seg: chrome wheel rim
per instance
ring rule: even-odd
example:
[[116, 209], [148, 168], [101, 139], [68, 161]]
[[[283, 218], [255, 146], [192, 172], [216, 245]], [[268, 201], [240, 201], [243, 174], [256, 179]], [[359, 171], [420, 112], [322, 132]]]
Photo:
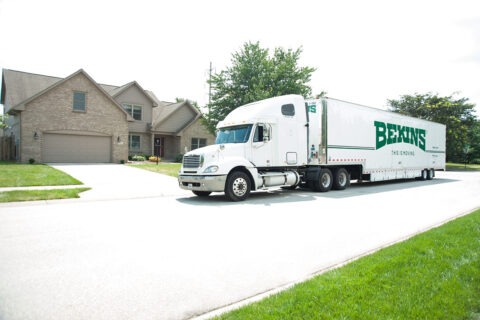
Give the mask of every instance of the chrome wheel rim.
[[322, 186], [326, 188], [327, 187], [330, 185], [330, 180], [331, 182], [330, 175], [326, 173], [324, 174], [323, 174], [321, 178], [321, 182]]
[[242, 197], [247, 191], [247, 182], [244, 178], [240, 177], [236, 179], [235, 179], [233, 183], [233, 193], [238, 197]]

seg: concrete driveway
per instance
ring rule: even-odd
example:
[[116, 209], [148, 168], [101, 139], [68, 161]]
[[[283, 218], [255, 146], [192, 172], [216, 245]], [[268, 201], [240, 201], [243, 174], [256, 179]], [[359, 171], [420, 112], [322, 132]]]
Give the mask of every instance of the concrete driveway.
[[57, 201], [19, 206], [0, 206], [0, 320], [85, 319], [187, 319], [305, 278], [311, 274], [424, 230], [480, 206], [480, 172], [438, 173], [434, 181], [408, 181], [354, 185], [346, 191], [317, 193], [306, 190], [262, 192], [253, 193], [247, 201], [240, 203], [226, 202], [221, 194], [202, 199], [191, 195], [144, 198], [110, 201]]
[[191, 193], [179, 188], [178, 183], [176, 178], [141, 169], [118, 164], [50, 164], [50, 166], [63, 171], [82, 182], [88, 187], [93, 189], [80, 194], [81, 199], [92, 200], [112, 200], [142, 198], [165, 196], [181, 196], [190, 195]]

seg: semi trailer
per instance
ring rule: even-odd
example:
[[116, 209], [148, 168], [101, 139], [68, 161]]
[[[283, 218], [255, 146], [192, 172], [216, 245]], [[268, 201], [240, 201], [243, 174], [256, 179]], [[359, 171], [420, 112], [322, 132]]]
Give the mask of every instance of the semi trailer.
[[294, 189], [301, 185], [316, 191], [343, 190], [349, 186], [351, 180], [366, 181], [381, 181], [399, 179], [429, 180], [434, 178], [436, 170], [445, 170], [445, 125], [411, 117], [388, 111], [330, 98], [307, 100], [298, 95], [286, 95], [254, 102], [234, 109], [217, 127], [218, 131], [215, 144], [190, 151], [184, 155], [178, 179], [180, 188], [193, 191], [196, 196], [204, 197], [213, 192], [223, 192], [230, 201], [246, 200], [251, 191], [282, 187]]

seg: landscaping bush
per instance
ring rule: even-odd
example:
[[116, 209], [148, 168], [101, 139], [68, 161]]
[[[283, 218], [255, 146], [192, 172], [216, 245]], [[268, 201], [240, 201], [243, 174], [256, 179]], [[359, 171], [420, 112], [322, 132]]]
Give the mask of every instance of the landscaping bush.
[[34, 158], [30, 158], [29, 161], [30, 165], [31, 164], [35, 163], [35, 159]]
[[175, 162], [180, 163], [183, 161], [183, 154], [178, 154], [175, 158]]
[[145, 161], [145, 158], [143, 156], [139, 155], [134, 155], [132, 158], [133, 161]]
[[123, 160], [120, 160], [120, 163], [123, 164], [125, 163], [125, 160], [121, 159]]
[[130, 155], [128, 155], [128, 160], [131, 161], [132, 161], [132, 156]]
[[[155, 156], [151, 156], [150, 158], [149, 156], [149, 161], [154, 162], [158, 161], [157, 160], [157, 157]], [[161, 159], [159, 156], [158, 159], [159, 163], [161, 160]]]
[[146, 159], [148, 159], [152, 156], [148, 155], [143, 155], [143, 157]]

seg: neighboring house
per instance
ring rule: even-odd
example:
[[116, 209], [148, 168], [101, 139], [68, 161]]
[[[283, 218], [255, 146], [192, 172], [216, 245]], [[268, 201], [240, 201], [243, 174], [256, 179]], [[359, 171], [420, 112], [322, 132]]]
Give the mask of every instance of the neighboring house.
[[119, 162], [127, 159], [128, 155], [150, 155], [159, 154], [163, 159], [172, 160], [179, 154], [192, 149], [214, 143], [215, 137], [209, 133], [201, 123], [201, 113], [188, 102], [170, 103], [159, 100], [152, 91], [144, 90], [135, 80], [122, 86], [98, 84], [82, 69], [65, 78], [61, 78], [3, 69], [2, 76], [1, 103], [9, 116], [4, 134], [15, 137], [16, 157], [17, 161], [26, 162], [31, 158], [39, 162]]

